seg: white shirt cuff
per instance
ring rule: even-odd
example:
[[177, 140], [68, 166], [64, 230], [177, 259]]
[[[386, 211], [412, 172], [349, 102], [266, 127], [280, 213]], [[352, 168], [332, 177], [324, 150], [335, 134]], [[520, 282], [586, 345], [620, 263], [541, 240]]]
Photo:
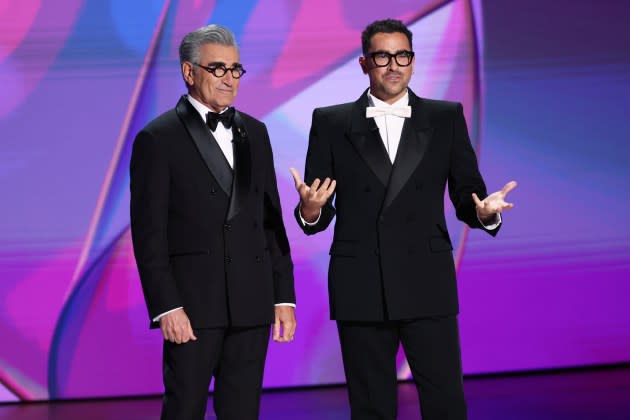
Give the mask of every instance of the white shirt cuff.
[[278, 303], [274, 305], [277, 306], [289, 306], [295, 308], [296, 308], [296, 304], [292, 303]]
[[485, 229], [490, 230], [495, 230], [502, 222], [501, 214], [496, 212], [494, 222], [487, 225], [483, 223], [477, 213], [477, 217], [479, 221], [484, 227]]
[[153, 317], [153, 322], [158, 322], [160, 318], [161, 318], [166, 315], [170, 313], [183, 308], [184, 307], [178, 307], [163, 313], [159, 315], [154, 318]]
[[313, 226], [317, 224], [318, 223], [321, 216], [321, 210], [320, 208], [319, 213], [317, 219], [313, 222], [306, 222], [301, 213], [301, 203], [300, 203], [298, 211], [299, 216], [303, 226]]

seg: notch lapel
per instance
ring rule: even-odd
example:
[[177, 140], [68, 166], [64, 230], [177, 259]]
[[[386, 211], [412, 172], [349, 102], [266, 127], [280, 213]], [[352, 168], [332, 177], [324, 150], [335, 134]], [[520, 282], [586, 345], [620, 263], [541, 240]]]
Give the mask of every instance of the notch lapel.
[[384, 186], [388, 185], [389, 180], [392, 169], [392, 165], [382, 140], [380, 136], [378, 128], [373, 118], [366, 118], [365, 111], [368, 105], [367, 91], [353, 104], [350, 130], [348, 138], [360, 156]]
[[179, 101], [176, 107], [176, 112], [197, 148], [208, 169], [216, 180], [222, 190], [229, 196], [232, 190], [232, 170], [224, 155], [209, 129], [196, 110], [184, 95]]
[[422, 100], [419, 98], [409, 89], [409, 103], [412, 107], [412, 115], [410, 119], [406, 119], [404, 123], [399, 146], [394, 163], [382, 210], [384, 212], [389, 206], [400, 192], [420, 163], [425, 154], [428, 145], [432, 135], [433, 129], [429, 127], [422, 109]]
[[234, 123], [232, 128], [233, 136], [234, 164], [234, 177], [233, 188], [228, 209], [227, 220], [233, 219], [245, 205], [250, 188], [251, 182], [251, 161], [250, 144], [247, 132], [242, 117], [237, 110], [234, 117]]

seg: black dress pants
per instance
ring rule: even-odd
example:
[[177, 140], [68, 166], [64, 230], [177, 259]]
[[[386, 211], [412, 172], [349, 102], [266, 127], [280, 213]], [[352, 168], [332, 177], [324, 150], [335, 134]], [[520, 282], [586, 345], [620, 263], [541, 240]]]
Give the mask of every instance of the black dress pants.
[[397, 415], [397, 398], [396, 355], [401, 342], [410, 366], [414, 382], [419, 393], [420, 407], [423, 420], [466, 420], [466, 404], [464, 399], [459, 338], [456, 315], [447, 317], [425, 318], [406, 321], [361, 322], [337, 321], [338, 328], [353, 420], [395, 420]]
[[270, 326], [239, 328], [235, 327], [202, 329], [193, 330], [198, 340], [179, 345], [164, 340], [163, 357], [163, 377], [165, 389], [162, 408], [161, 420], [202, 420], [205, 415], [211, 377], [215, 378], [213, 403], [218, 420], [258, 420], [264, 367], [269, 338]]

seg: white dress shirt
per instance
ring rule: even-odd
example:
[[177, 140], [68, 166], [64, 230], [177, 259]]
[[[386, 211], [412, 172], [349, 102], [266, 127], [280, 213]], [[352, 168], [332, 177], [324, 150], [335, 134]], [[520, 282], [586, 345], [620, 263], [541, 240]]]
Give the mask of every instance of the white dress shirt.
[[[233, 168], [233, 149], [232, 145], [233, 135], [232, 130], [225, 127], [222, 122], [219, 121], [215, 130], [211, 132], [218, 144], [230, 166]], [[197, 111], [198, 111], [204, 122], [206, 121], [206, 116], [208, 112], [215, 112], [200, 102], [189, 95], [187, 97], [189, 101]], [[219, 113], [225, 112], [228, 108], [227, 107]]]
[[[373, 117], [379, 129], [380, 135], [391, 162], [394, 162], [400, 141], [405, 118], [391, 115], [385, 115], [377, 117]], [[383, 107], [396, 107], [408, 105], [408, 91], [404, 96], [394, 103], [390, 105], [371, 95], [368, 90], [368, 101], [370, 106]], [[320, 214], [316, 220], [312, 222], [307, 222], [302, 216], [300, 207], [299, 214], [302, 224], [312, 226], [317, 224], [321, 215], [321, 208]]]
[[[400, 142], [405, 118], [392, 115], [381, 115], [373, 118], [379, 130], [380, 135], [391, 162], [394, 163], [396, 155]], [[409, 102], [409, 95], [407, 90], [402, 97], [392, 104], [389, 104], [377, 98], [368, 90], [368, 101], [370, 106], [375, 106], [380, 108], [408, 106]], [[479, 222], [488, 230], [495, 230], [502, 222], [501, 216], [498, 212], [492, 223], [486, 225], [478, 218]], [[318, 224], [321, 214], [321, 208], [318, 218], [313, 222], [307, 222], [302, 216], [300, 207], [298, 214], [303, 225], [312, 226]]]
[[[391, 162], [394, 163], [400, 141], [405, 118], [393, 115], [384, 115], [380, 116], [374, 117], [375, 122], [379, 130], [380, 135]], [[409, 101], [408, 91], [398, 100], [392, 104], [386, 103], [375, 97], [368, 91], [368, 100], [371, 106], [382, 108], [407, 106]]]

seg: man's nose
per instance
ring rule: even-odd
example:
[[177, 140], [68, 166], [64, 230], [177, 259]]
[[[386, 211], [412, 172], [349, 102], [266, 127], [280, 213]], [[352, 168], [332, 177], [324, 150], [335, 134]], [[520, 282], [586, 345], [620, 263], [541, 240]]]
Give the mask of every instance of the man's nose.
[[221, 78], [224, 83], [231, 85], [234, 80], [231, 70], [227, 70], [223, 76]]

